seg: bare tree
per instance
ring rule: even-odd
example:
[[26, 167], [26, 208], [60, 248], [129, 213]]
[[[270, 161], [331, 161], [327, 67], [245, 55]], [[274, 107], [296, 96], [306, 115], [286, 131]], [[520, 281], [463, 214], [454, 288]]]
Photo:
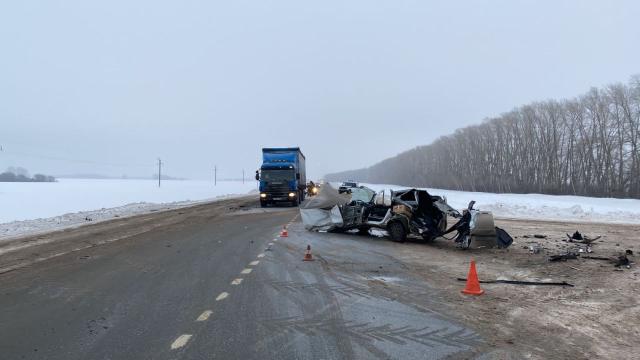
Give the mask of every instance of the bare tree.
[[567, 194], [640, 198], [640, 74], [631, 78], [628, 84], [614, 84], [602, 89], [592, 88], [586, 94], [570, 100], [537, 102], [517, 108], [496, 118], [487, 119], [480, 124], [458, 129], [453, 134], [441, 137], [429, 145], [418, 147], [381, 162], [369, 168], [327, 175], [328, 180], [340, 180], [351, 178], [361, 181], [473, 191]]

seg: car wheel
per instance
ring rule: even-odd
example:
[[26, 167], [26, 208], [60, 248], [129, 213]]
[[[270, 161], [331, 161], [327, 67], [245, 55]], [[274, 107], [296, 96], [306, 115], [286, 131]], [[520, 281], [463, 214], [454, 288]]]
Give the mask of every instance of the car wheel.
[[362, 227], [358, 228], [358, 235], [369, 235], [369, 228], [367, 227]]
[[422, 237], [425, 242], [433, 242], [435, 239], [435, 237], [430, 234], [431, 233], [426, 232], [422, 234]]
[[387, 227], [387, 231], [392, 241], [397, 242], [404, 242], [406, 239], [407, 234], [403, 224], [399, 221], [395, 221], [390, 223]]

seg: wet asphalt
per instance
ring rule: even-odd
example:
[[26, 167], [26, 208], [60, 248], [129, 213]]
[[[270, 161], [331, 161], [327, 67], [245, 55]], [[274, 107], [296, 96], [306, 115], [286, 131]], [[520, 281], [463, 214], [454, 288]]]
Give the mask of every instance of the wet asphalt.
[[[437, 291], [412, 277], [406, 266], [392, 257], [393, 246], [403, 246], [384, 239], [346, 234], [310, 233], [300, 223], [297, 209], [253, 209], [190, 224], [157, 229], [129, 238], [61, 256], [0, 276], [0, 359], [415, 359], [474, 358], [482, 355], [483, 340], [478, 334], [437, 310]], [[311, 245], [314, 261], [302, 261], [306, 245]], [[289, 224], [289, 238], [277, 236], [284, 224]]]

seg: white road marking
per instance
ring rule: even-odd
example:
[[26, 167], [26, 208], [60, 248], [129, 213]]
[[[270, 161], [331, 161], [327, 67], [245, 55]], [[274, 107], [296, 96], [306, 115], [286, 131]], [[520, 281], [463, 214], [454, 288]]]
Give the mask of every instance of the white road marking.
[[268, 246], [273, 246], [274, 245], [272, 241], [271, 243], [268, 244]]
[[257, 258], [262, 258], [266, 255], [264, 253], [260, 253], [262, 254], [257, 255]]
[[273, 239], [274, 242], [279, 240], [276, 238]]
[[211, 310], [207, 310], [200, 314], [200, 316], [195, 320], [199, 322], [208, 320], [208, 319], [212, 313], [212, 311]]
[[249, 263], [250, 266], [254, 266], [258, 265], [260, 261], [256, 260], [257, 261], [253, 261]]
[[216, 299], [216, 301], [220, 301], [228, 297], [230, 295], [226, 292], [222, 292]]
[[193, 335], [187, 334], [182, 334], [184, 335], [180, 335], [171, 345], [171, 349], [174, 350], [182, 347], [185, 346], [192, 336]]
[[242, 283], [243, 279], [241, 278], [236, 278], [238, 279], [234, 279], [231, 283], [231, 285], [240, 285]]
[[250, 274], [252, 270], [251, 268], [246, 268], [240, 272], [242, 273], [240, 274]]

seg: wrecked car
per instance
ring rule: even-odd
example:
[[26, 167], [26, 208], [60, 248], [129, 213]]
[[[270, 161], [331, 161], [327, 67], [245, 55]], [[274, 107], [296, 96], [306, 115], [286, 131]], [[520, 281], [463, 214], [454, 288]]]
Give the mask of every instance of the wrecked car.
[[339, 187], [338, 190], [339, 193], [348, 193], [353, 188], [357, 188], [358, 186], [358, 184], [354, 181], [351, 180], [343, 182]]
[[[485, 242], [492, 240], [500, 244], [491, 213], [473, 210], [473, 203], [462, 213], [448, 205], [445, 198], [429, 194], [426, 190], [414, 189], [375, 191], [363, 186], [350, 188], [350, 193], [340, 193], [328, 183], [315, 198], [303, 205], [300, 211], [305, 228], [311, 231], [345, 232], [355, 230], [365, 235], [373, 228], [385, 230], [393, 241], [404, 242], [408, 236], [416, 237], [429, 241], [449, 233], [456, 231], [457, 235], [453, 239], [460, 247], [468, 248], [472, 241]], [[459, 219], [451, 228], [447, 229], [447, 216]], [[507, 238], [502, 242], [508, 242]]]

